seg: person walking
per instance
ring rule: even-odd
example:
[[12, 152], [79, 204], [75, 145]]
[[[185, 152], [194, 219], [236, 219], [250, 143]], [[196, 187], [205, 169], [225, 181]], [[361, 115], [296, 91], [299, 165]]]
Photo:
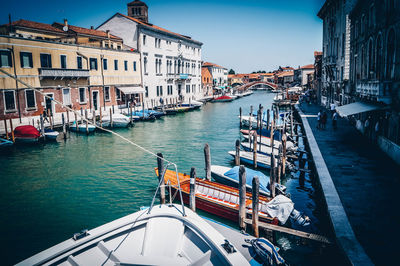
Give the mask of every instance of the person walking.
[[332, 116], [334, 114], [335, 108], [335, 104], [333, 101], [330, 105], [330, 109]]
[[324, 110], [322, 114], [322, 119], [321, 117], [322, 122], [321, 120], [322, 125], [322, 129], [326, 129], [327, 117], [327, 112]]
[[333, 129], [335, 130], [337, 129], [337, 125], [338, 115], [336, 111], [337, 110], [332, 111], [334, 112], [332, 117], [332, 121]]
[[322, 115], [322, 111], [321, 109], [318, 113], [317, 118], [317, 129], [321, 129]]

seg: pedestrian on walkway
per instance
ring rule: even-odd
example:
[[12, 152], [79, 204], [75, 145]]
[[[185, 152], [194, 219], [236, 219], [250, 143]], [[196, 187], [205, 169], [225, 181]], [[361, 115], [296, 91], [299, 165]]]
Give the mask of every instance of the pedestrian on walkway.
[[370, 116], [365, 120], [364, 125], [364, 132], [368, 139], [369, 137], [370, 139], [371, 130], [370, 125], [371, 127], [371, 116]]
[[317, 129], [321, 129], [322, 119], [322, 111], [321, 109], [318, 113], [317, 118]]
[[333, 110], [334, 114], [333, 112], [332, 121], [333, 129], [335, 130], [337, 129], [337, 125], [338, 115], [336, 111], [337, 110]]
[[327, 117], [327, 112], [324, 110], [322, 114], [322, 122], [321, 120], [322, 124], [322, 129], [326, 129], [327, 118], [328, 116]]
[[330, 109], [332, 116], [334, 114], [335, 108], [335, 104], [333, 101], [330, 105]]
[[43, 119], [44, 123], [46, 120], [49, 124], [48, 114], [47, 113], [47, 109], [44, 109], [43, 114]]

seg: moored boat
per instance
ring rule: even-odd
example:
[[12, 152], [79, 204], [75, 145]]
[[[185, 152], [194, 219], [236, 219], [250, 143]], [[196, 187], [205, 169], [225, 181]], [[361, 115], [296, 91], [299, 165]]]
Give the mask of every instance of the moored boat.
[[242, 253], [211, 225], [194, 212], [187, 208], [182, 209], [179, 205], [167, 205], [163, 204], [136, 212], [91, 230], [86, 230], [76, 234], [71, 238], [63, 242], [37, 254], [16, 265], [142, 265], [250, 265]]
[[[130, 117], [125, 115], [116, 113], [112, 115], [112, 127], [117, 128], [123, 128], [127, 127], [130, 123]], [[109, 115], [107, 116], [102, 117], [102, 121], [101, 126], [104, 127], [111, 127], [111, 120]], [[131, 118], [134, 120], [135, 120], [139, 119], [138, 115]]]
[[[271, 147], [271, 138], [263, 136], [261, 136], [261, 144], [265, 146]], [[287, 140], [286, 145], [287, 150], [296, 150], [297, 148], [293, 142]], [[274, 140], [274, 147], [275, 149], [279, 149], [279, 147], [281, 144], [281, 142], [277, 140]], [[248, 142], [249, 136], [248, 134], [244, 134], [242, 133], [243, 136], [246, 141]], [[258, 144], [260, 143], [260, 139], [258, 135], [257, 140]]]
[[[75, 120], [70, 127], [69, 126], [70, 131], [82, 133], [86, 133], [86, 124], [78, 124], [77, 126]], [[88, 124], [88, 132], [90, 133], [94, 132], [96, 127], [90, 124]]]
[[[239, 203], [239, 189], [215, 182], [196, 178], [196, 191], [195, 195], [196, 199], [196, 208], [233, 221], [238, 221]], [[273, 199], [262, 195], [260, 195], [259, 220], [265, 222], [275, 224], [285, 224], [294, 208], [293, 202], [289, 199], [280, 194]], [[190, 178], [187, 174], [178, 173], [180, 185], [182, 193], [183, 201], [187, 204], [189, 203], [190, 187]], [[176, 171], [166, 170], [164, 177], [165, 184], [171, 184], [171, 190], [175, 193], [178, 184]], [[248, 216], [252, 213], [251, 205], [252, 201], [252, 197], [251, 193], [246, 193], [246, 212]], [[157, 167], [155, 172], [158, 174]]]
[[[234, 187], [238, 187], [239, 183], [239, 165], [232, 168], [216, 165], [211, 165], [211, 173], [213, 178], [218, 182], [230, 186]], [[269, 197], [270, 195], [269, 177], [268, 177], [261, 172], [247, 168], [245, 168], [246, 172], [246, 187], [247, 191], [252, 192], [252, 180], [256, 175], [259, 179], [259, 190], [260, 194], [264, 195]], [[285, 195], [286, 191], [286, 187], [280, 184], [276, 183], [275, 185], [276, 193]]]
[[[256, 131], [257, 135], [260, 135], [260, 132], [262, 136], [269, 137], [271, 136], [271, 131], [269, 129], [263, 128], [261, 131], [257, 129]], [[274, 133], [274, 140], [276, 140], [281, 141], [282, 137], [282, 135], [280, 131], [279, 130], [275, 130]], [[240, 132], [247, 135], [251, 132], [250, 131], [245, 129], [241, 129]], [[254, 131], [253, 129], [252, 131]]]
[[0, 147], [4, 147], [13, 145], [13, 142], [9, 140], [1, 138], [0, 139]]
[[[272, 157], [257, 153], [257, 166], [261, 168], [268, 169], [272, 168], [271, 167], [271, 158]], [[253, 152], [244, 151], [240, 151], [239, 153], [240, 161], [247, 164], [252, 165], [253, 165]], [[236, 152], [234, 151], [230, 151], [227, 153], [234, 157], [236, 156]]]
[[45, 139], [48, 140], [52, 140], [52, 141], [56, 140], [59, 134], [60, 133], [51, 129], [45, 129], [44, 131]]
[[40, 132], [33, 126], [29, 125], [25, 125], [23, 126], [18, 126], [14, 129], [14, 133], [15, 141], [21, 143], [37, 143], [40, 137]]
[[213, 99], [212, 101], [215, 102], [230, 102], [234, 100], [232, 97], [225, 95], [221, 96]]

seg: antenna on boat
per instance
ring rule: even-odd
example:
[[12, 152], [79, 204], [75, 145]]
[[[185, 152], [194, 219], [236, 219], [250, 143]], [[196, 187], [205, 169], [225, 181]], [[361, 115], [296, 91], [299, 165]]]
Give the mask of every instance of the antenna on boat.
[[[169, 165], [173, 165], [177, 176], [178, 187], [182, 208], [182, 212], [183, 216], [186, 216], [185, 211], [181, 188], [180, 186], [180, 182], [178, 174], [178, 169], [176, 164], [165, 159], [165, 158], [161, 157], [145, 148], [137, 144], [117, 133], [111, 130], [103, 128], [100, 124], [100, 126], [94, 123], [78, 112], [68, 106], [67, 106], [28, 84], [21, 80], [15, 76], [7, 72], [0, 68], [0, 72], [22, 84], [28, 88], [37, 92], [44, 96], [45, 98], [50, 100], [62, 106], [68, 111], [70, 111], [81, 118], [81, 120], [96, 127], [102, 130], [110, 133], [122, 139], [132, 145], [150, 154], [167, 162], [167, 166], [163, 174], [163, 177]], [[160, 182], [157, 187], [156, 192], [153, 198], [152, 203], [149, 209], [148, 213], [149, 215], [154, 204], [155, 196], [161, 184], [161, 178]]]

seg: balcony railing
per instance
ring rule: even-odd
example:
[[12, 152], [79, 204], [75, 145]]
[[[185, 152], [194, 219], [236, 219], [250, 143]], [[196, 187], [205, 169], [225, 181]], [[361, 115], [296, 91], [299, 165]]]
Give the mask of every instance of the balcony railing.
[[170, 73], [166, 75], [168, 76], [167, 77], [171, 79], [171, 78], [176, 79], [183, 79], [181, 80], [191, 79], [189, 78], [193, 75], [189, 74], [185, 74], [181, 73], [181, 74]]
[[40, 78], [48, 77], [57, 78], [86, 78], [90, 77], [89, 70], [83, 69], [68, 69], [48, 68], [39, 68], [39, 74]]

